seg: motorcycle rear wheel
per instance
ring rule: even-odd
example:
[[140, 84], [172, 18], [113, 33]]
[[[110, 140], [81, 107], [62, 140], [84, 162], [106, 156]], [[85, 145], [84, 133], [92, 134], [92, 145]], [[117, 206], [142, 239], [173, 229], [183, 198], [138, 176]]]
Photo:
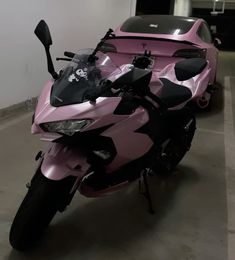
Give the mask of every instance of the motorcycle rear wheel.
[[[68, 196], [69, 191], [66, 179], [59, 181], [53, 181], [48, 179], [39, 171], [37, 171], [32, 180], [28, 191], [17, 212], [12, 224], [9, 237], [9, 241], [13, 248], [19, 251], [24, 251], [31, 248], [40, 238], [52, 220], [56, 213], [62, 200], [65, 200]], [[71, 190], [71, 184], [70, 187]]]
[[196, 121], [194, 117], [191, 117], [192, 122], [187, 130], [184, 129], [184, 127], [179, 127], [178, 129], [174, 130], [174, 134], [167, 139], [165, 144], [160, 151], [157, 156], [157, 160], [154, 161], [153, 166], [153, 171], [157, 174], [163, 176], [169, 176], [180, 162], [189, 150], [191, 146], [191, 143], [193, 139], [196, 127]]

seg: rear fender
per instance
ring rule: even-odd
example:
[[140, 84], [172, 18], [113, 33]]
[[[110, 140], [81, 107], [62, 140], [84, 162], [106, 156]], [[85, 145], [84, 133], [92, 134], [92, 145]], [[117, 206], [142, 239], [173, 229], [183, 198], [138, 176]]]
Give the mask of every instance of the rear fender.
[[81, 179], [87, 172], [90, 166], [87, 162], [86, 155], [79, 150], [80, 149], [73, 148], [60, 144], [53, 143], [49, 145], [49, 146], [43, 157], [41, 165], [41, 171], [44, 176], [49, 179], [54, 180], [60, 180], [65, 178], [69, 176], [75, 176]]

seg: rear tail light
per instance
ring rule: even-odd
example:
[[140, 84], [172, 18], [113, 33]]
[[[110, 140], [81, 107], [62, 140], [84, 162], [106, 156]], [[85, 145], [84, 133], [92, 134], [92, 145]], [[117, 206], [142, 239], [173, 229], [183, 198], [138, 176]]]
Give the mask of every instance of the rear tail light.
[[173, 57], [192, 58], [204, 58], [205, 60], [207, 51], [206, 49], [179, 49], [181, 50], [177, 50], [174, 54]]
[[107, 43], [103, 43], [103, 44], [100, 49], [100, 51], [104, 53], [111, 52], [115, 52], [116, 54], [117, 50], [116, 48], [113, 44]]

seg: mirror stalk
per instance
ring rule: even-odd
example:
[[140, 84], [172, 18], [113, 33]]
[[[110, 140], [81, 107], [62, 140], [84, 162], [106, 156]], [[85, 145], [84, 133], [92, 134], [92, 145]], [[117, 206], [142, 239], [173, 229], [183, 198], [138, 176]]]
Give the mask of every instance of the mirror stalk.
[[55, 71], [51, 56], [50, 51], [50, 46], [46, 46], [45, 48], [47, 59], [48, 72], [52, 75], [53, 79], [56, 79], [54, 80], [58, 79], [59, 76]]
[[52, 76], [55, 80], [59, 78], [59, 76], [55, 71], [51, 56], [50, 51], [50, 46], [52, 45], [52, 41], [50, 31], [48, 26], [44, 20], [41, 20], [36, 27], [34, 31], [34, 32], [37, 37], [41, 42], [43, 45], [44, 46], [47, 58], [47, 63], [48, 71]]

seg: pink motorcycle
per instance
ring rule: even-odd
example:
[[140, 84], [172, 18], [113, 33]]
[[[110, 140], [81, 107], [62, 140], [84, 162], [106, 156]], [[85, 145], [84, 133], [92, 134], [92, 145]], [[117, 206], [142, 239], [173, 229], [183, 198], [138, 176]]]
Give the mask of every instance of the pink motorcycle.
[[[45, 86], [39, 98], [35, 113], [33, 117], [32, 134], [41, 134], [41, 139], [50, 143], [45, 153], [39, 152], [36, 158], [39, 162], [36, 172], [28, 186], [28, 191], [13, 221], [10, 233], [10, 242], [13, 248], [20, 250], [26, 250], [35, 244], [51, 221], [57, 211], [63, 211], [71, 201], [76, 191], [87, 197], [99, 197], [115, 191], [136, 180], [140, 180], [140, 186], [147, 199], [150, 212], [154, 212], [148, 187], [148, 175], [155, 174], [168, 175], [181, 160], [189, 149], [195, 132], [196, 126], [195, 118], [187, 103], [198, 94], [198, 73], [207, 77], [208, 69], [207, 62], [203, 59], [188, 59], [166, 67], [159, 78], [154, 78], [151, 70], [146, 69], [151, 62], [150, 53], [146, 52], [141, 56], [136, 57], [133, 64], [123, 64], [118, 68], [108, 56], [100, 51], [105, 41], [113, 35], [110, 29], [94, 50], [89, 49], [80, 51], [76, 54], [69, 52], [65, 52], [66, 58], [57, 58], [61, 60], [71, 61], [67, 67], [57, 73], [55, 72], [49, 49], [52, 42], [48, 26], [43, 20], [35, 28], [35, 33], [45, 47], [49, 71], [53, 78]], [[185, 85], [179, 82], [187, 82]]]

